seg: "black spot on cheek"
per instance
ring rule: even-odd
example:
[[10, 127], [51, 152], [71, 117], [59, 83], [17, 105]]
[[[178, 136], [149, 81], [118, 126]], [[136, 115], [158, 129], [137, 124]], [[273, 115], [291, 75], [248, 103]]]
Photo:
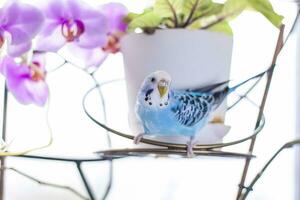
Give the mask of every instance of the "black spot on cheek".
[[168, 105], [168, 102], [163, 103], [166, 105]]
[[163, 106], [162, 102], [161, 104], [160, 102], [160, 106]]
[[152, 102], [149, 102], [150, 107], [152, 104]]
[[146, 97], [145, 100], [146, 101], [150, 100]]

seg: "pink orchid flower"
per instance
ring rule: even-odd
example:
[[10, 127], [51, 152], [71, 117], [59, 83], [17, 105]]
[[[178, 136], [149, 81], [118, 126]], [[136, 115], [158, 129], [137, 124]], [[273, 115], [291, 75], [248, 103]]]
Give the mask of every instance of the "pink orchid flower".
[[127, 8], [123, 5], [119, 3], [109, 3], [102, 5], [100, 8], [100, 10], [104, 15], [107, 19], [108, 23], [108, 40], [107, 44], [103, 47], [103, 50], [110, 53], [115, 53], [119, 51], [120, 49], [120, 45], [119, 41], [120, 39], [125, 33], [127, 29], [127, 25], [124, 21], [124, 17], [126, 16], [128, 12]]
[[44, 26], [37, 40], [37, 46], [36, 50], [41, 51], [50, 51], [55, 52], [67, 44], [72, 44], [78, 47], [86, 49], [90, 49], [102, 46], [106, 43], [107, 37], [106, 39], [107, 26], [105, 17], [98, 11], [90, 7], [85, 3], [78, 0], [49, 0], [43, 9], [46, 18]]
[[28, 64], [24, 59], [21, 63], [17, 63], [13, 58], [8, 56], [3, 58], [0, 66], [0, 70], [2, 74], [6, 77], [6, 83], [8, 89], [19, 102], [23, 104], [30, 104], [32, 103], [41, 106], [45, 105], [47, 100], [49, 91], [45, 79], [46, 75], [44, 55], [40, 53], [35, 53], [32, 58]]
[[127, 24], [123, 20], [125, 16], [126, 16], [128, 12], [127, 8], [123, 5], [119, 3], [108, 3], [101, 6], [99, 10], [100, 13], [105, 16], [107, 24], [106, 41], [104, 45], [91, 49], [84, 49], [74, 45], [70, 46], [70, 50], [74, 53], [73, 54], [81, 58], [85, 63], [86, 67], [90, 67], [92, 66], [97, 67], [101, 65], [110, 53], [115, 53], [119, 52], [120, 48], [120, 39], [125, 33], [127, 29]]
[[22, 4], [17, 1], [8, 1], [0, 10], [0, 48], [2, 51], [6, 41], [7, 45], [7, 52], [10, 56], [15, 57], [20, 56], [31, 48], [31, 41], [37, 34], [41, 28], [44, 21], [44, 18], [41, 12], [36, 8], [30, 5], [26, 4]]

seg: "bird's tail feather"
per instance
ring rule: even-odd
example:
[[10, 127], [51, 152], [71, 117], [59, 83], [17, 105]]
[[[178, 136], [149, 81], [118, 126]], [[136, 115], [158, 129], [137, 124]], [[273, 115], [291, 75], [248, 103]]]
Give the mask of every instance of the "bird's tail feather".
[[244, 81], [230, 88], [228, 88], [228, 93], [230, 93], [234, 91], [241, 86], [247, 83], [252, 80], [262, 77], [267, 71], [268, 73], [268, 70], [265, 71], [260, 73], [252, 77], [251, 77]]
[[272, 65], [271, 67], [264, 71], [254, 76], [249, 78], [246, 80], [234, 86], [229, 88], [228, 86], [223, 89], [223, 90], [215, 92], [213, 95], [215, 100], [215, 105], [218, 106], [222, 103], [225, 98], [232, 92], [236, 90], [236, 89], [252, 80], [260, 78], [265, 74], [271, 70], [271, 69], [275, 67]]
[[186, 90], [189, 91], [202, 93], [213, 92], [215, 90], [216, 90], [221, 87], [225, 88], [223, 87], [228, 84], [231, 81], [229, 80], [226, 81], [222, 82], [211, 85], [205, 86], [203, 87], [190, 90]]

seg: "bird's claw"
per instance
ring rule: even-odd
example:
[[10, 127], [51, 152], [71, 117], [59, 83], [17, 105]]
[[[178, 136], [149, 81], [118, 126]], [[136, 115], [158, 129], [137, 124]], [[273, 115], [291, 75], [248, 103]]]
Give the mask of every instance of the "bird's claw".
[[193, 146], [188, 146], [187, 149], [187, 157], [192, 158], [190, 157], [194, 157]]
[[140, 143], [141, 140], [145, 134], [143, 133], [139, 134], [134, 137], [134, 144], [136, 144], [136, 145]]
[[187, 157], [189, 157], [190, 158], [195, 156], [194, 151], [193, 153], [193, 148], [195, 144], [196, 143], [192, 140], [188, 142], [187, 145]]

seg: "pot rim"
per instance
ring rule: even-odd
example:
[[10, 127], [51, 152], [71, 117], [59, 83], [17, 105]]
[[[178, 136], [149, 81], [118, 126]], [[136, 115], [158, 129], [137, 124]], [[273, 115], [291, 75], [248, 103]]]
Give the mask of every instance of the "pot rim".
[[156, 35], [155, 33], [160, 32], [158, 33], [165, 32], [183, 32], [190, 33], [194, 35], [196, 34], [194, 33], [207, 33], [218, 36], [221, 36], [225, 38], [229, 38], [232, 39], [233, 37], [233, 35], [229, 35], [221, 32], [212, 31], [208, 30], [196, 29], [198, 30], [192, 30], [184, 28], [175, 28], [171, 29], [158, 29], [152, 34], [148, 34], [144, 32], [138, 33], [134, 32], [126, 33], [122, 38], [122, 40], [127, 37], [135, 35], [138, 36], [143, 36], [145, 35], [150, 37]]

